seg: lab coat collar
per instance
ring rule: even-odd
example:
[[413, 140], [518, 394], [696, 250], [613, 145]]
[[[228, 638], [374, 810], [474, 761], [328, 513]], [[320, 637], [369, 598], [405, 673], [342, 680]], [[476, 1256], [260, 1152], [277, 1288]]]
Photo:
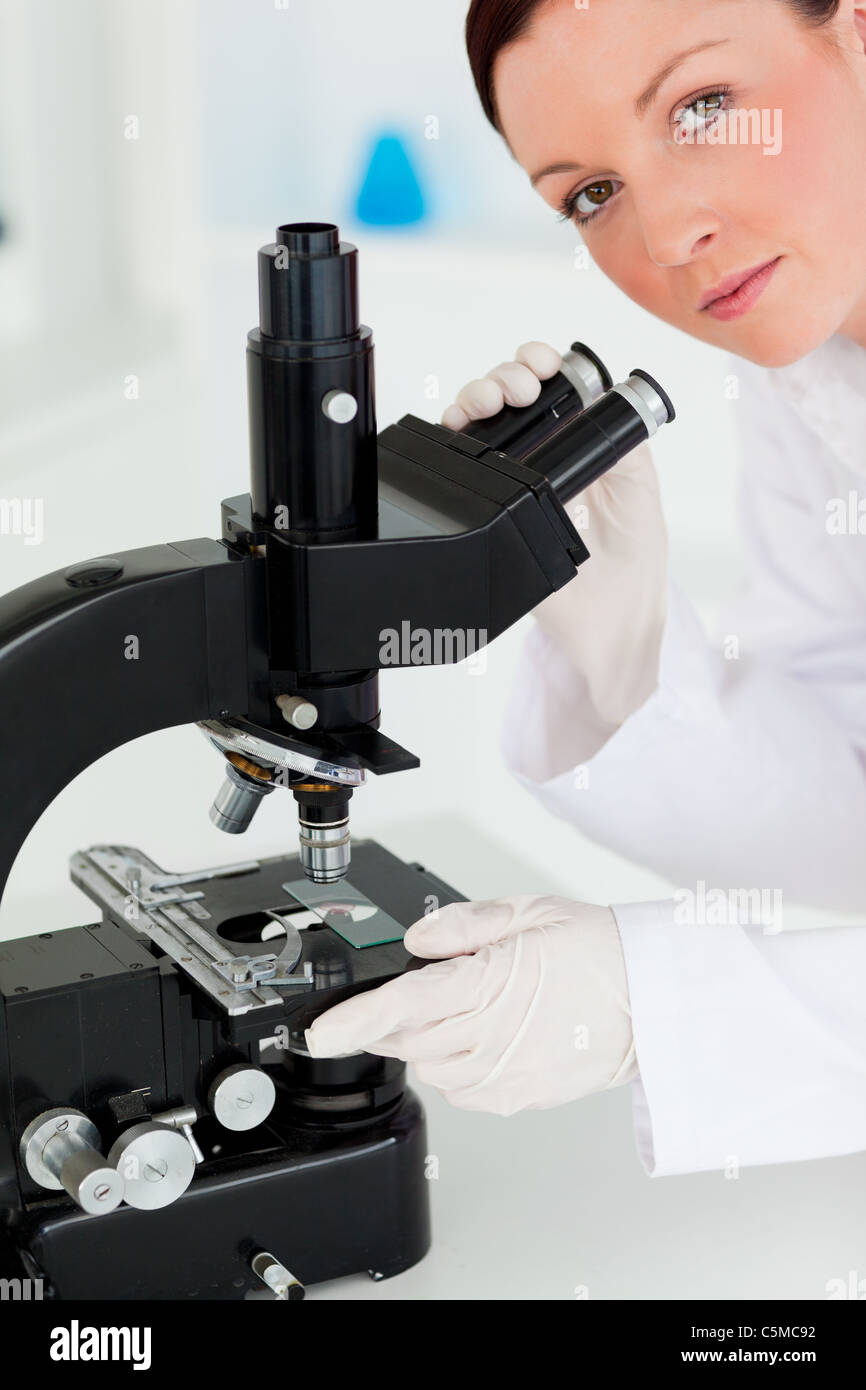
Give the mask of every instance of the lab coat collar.
[[764, 369], [771, 384], [803, 420], [853, 473], [866, 477], [866, 349], [838, 332], [811, 352], [788, 366]]

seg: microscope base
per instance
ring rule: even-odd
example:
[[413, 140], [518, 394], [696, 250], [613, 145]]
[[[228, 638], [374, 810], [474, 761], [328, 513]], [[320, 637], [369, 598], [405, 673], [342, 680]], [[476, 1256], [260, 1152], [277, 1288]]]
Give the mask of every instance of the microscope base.
[[153, 1212], [123, 1206], [94, 1220], [64, 1196], [32, 1203], [15, 1218], [14, 1229], [0, 1228], [1, 1271], [44, 1280], [43, 1296], [69, 1300], [237, 1300], [255, 1296], [271, 1297], [269, 1290], [251, 1270], [251, 1259], [260, 1251], [268, 1251], [304, 1285], [365, 1271], [377, 1279], [396, 1275], [421, 1260], [430, 1246], [428, 1187], [425, 1175], [426, 1131], [422, 1106], [409, 1090], [384, 1115], [352, 1125], [304, 1126], [290, 1132], [281, 1126], [279, 1141], [269, 1148], [261, 1126], [256, 1148], [243, 1151], [243, 1135], [235, 1136], [238, 1152], [206, 1162], [184, 1200]]

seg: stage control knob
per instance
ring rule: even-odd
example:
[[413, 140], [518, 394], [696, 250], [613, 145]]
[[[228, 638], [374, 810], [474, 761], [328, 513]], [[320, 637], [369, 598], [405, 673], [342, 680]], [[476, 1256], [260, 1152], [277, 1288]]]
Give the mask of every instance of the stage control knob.
[[99, 1152], [100, 1137], [96, 1127], [84, 1113], [67, 1107], [56, 1107], [43, 1112], [26, 1127], [20, 1141], [21, 1158], [31, 1178], [40, 1186], [49, 1190], [65, 1190], [84, 1212], [98, 1215], [114, 1210], [124, 1198], [124, 1182], [114, 1165]]
[[260, 1068], [243, 1062], [228, 1068], [218, 1076], [209, 1089], [208, 1100], [210, 1108], [220, 1124], [232, 1131], [246, 1131], [264, 1122], [274, 1106], [276, 1095], [276, 1088], [270, 1076]]

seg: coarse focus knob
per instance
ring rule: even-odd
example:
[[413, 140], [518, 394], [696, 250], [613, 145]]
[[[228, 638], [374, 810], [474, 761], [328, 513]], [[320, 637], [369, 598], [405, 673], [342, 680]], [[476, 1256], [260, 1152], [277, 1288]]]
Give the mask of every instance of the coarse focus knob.
[[192, 1147], [184, 1135], [168, 1125], [155, 1122], [145, 1122], [132, 1126], [123, 1132], [109, 1150], [108, 1161], [117, 1169], [123, 1181], [125, 1201], [137, 1209], [154, 1210], [167, 1206], [183, 1194], [191, 1181], [195, 1168], [195, 1157]]
[[65, 1190], [84, 1212], [96, 1215], [114, 1210], [124, 1198], [124, 1182], [114, 1165], [99, 1152], [100, 1137], [96, 1127], [83, 1112], [65, 1107], [57, 1107], [41, 1113], [24, 1130], [20, 1143], [21, 1158], [31, 1178], [40, 1186], [49, 1190]]

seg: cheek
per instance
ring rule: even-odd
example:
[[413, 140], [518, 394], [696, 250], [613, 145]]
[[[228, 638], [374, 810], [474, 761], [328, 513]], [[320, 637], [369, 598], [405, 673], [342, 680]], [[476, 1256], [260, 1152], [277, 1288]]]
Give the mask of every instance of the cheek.
[[778, 227], [783, 244], [800, 248], [809, 243], [816, 230], [824, 224], [836, 196], [834, 172], [828, 165], [829, 148], [826, 131], [789, 106], [782, 108], [781, 135], [782, 146], [779, 154], [758, 157], [759, 174], [762, 178], [760, 205], [764, 217]]
[[596, 247], [590, 246], [590, 252], [599, 269], [627, 296], [642, 307], [660, 317], [665, 317], [671, 302], [671, 270], [656, 265], [649, 255], [637, 221], [630, 209], [624, 207], [615, 232], [606, 231], [599, 234]]
[[839, 259], [862, 255], [864, 219], [866, 215], [866, 179], [863, 174], [866, 151], [866, 124], [852, 94], [843, 80], [825, 80], [797, 90], [780, 100], [782, 147], [780, 155], [763, 157], [761, 204], [778, 229], [780, 241], [814, 262], [845, 269]]

